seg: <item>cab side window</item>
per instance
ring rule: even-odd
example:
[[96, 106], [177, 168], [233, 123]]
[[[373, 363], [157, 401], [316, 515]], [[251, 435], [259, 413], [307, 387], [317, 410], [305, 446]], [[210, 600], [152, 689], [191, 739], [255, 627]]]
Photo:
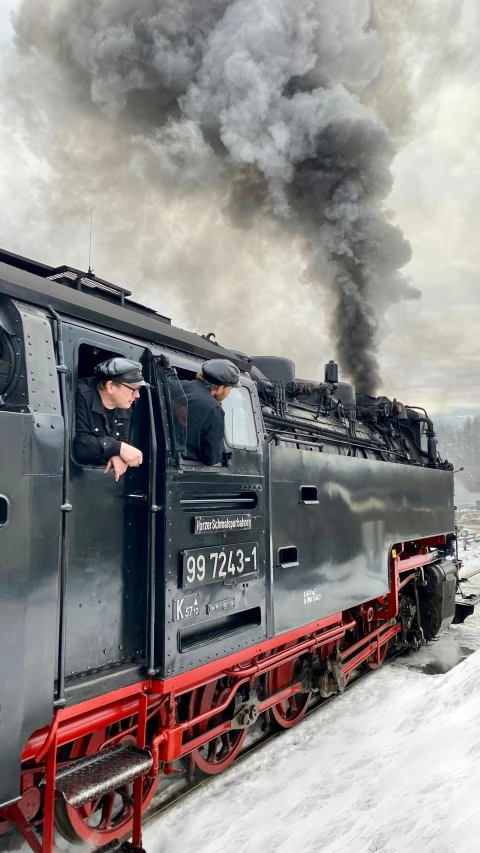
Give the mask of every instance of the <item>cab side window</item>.
[[176, 373], [169, 373], [165, 376], [166, 384], [166, 390], [168, 397], [171, 416], [172, 437], [174, 445], [174, 450], [176, 454], [181, 454], [186, 448], [187, 429], [188, 403], [186, 397]]
[[78, 350], [77, 377], [77, 381], [83, 379], [94, 376], [94, 369], [96, 365], [110, 358], [123, 355], [122, 352], [104, 349], [87, 343], [80, 343]]
[[0, 326], [0, 395], [4, 394], [8, 389], [15, 374], [16, 359], [14, 347], [5, 331]]
[[225, 413], [225, 432], [227, 441], [230, 446], [254, 449], [258, 446], [258, 441], [255, 423], [251, 396], [247, 387], [239, 386], [232, 389], [229, 395], [222, 403]]
[[[89, 379], [94, 376], [94, 369], [96, 365], [111, 358], [123, 355], [121, 352], [109, 350], [87, 343], [81, 342], [78, 348], [77, 355], [77, 381], [74, 390], [74, 394], [75, 404], [72, 429], [72, 457], [75, 463], [82, 467], [89, 467], [103, 465], [105, 462], [93, 461], [86, 461], [80, 454], [79, 447], [76, 442], [77, 428], [79, 426], [76, 406], [78, 386], [81, 381]], [[121, 440], [130, 440], [132, 429], [132, 424], [130, 419], [128, 422], [128, 436], [125, 435]], [[112, 437], [116, 436], [112, 431]]]

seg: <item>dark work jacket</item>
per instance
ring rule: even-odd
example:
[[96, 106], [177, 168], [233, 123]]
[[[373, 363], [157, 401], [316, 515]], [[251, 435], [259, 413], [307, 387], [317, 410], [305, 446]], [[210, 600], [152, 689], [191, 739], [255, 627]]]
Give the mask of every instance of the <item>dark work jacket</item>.
[[74, 455], [77, 461], [83, 464], [101, 465], [106, 463], [111, 456], [119, 455], [121, 442], [128, 442], [130, 425], [131, 410], [117, 408], [110, 410], [105, 408], [98, 393], [96, 380], [92, 378], [79, 380], [76, 398], [76, 425], [74, 445]]
[[206, 465], [213, 465], [221, 462], [223, 447], [225, 414], [221, 405], [212, 395], [202, 380], [196, 379], [192, 381], [185, 381], [181, 383], [188, 402], [186, 453], [186, 458], [195, 459], [202, 462]]

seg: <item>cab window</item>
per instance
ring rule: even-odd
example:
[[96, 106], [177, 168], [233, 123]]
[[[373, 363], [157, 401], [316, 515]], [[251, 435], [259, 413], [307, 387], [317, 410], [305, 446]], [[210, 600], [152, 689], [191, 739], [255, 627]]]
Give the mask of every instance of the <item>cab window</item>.
[[176, 373], [166, 373], [166, 388], [169, 400], [172, 419], [171, 424], [172, 428], [175, 452], [182, 453], [186, 448], [188, 402], [180, 382]]
[[251, 396], [247, 387], [239, 386], [232, 389], [229, 395], [222, 403], [225, 413], [225, 432], [227, 441], [230, 446], [247, 448], [252, 449], [257, 447], [258, 443]]
[[[94, 368], [102, 362], [114, 357], [125, 355], [120, 351], [115, 351], [96, 346], [92, 343], [80, 342], [77, 350], [76, 363], [77, 382], [75, 388], [76, 393], [79, 380], [86, 379], [94, 376]], [[72, 457], [75, 464], [81, 467], [99, 467], [104, 463], [80, 461], [76, 456], [75, 451], [75, 440], [77, 424], [76, 405], [75, 407], [72, 420], [73, 421], [72, 434]], [[133, 416], [129, 422], [130, 442], [131, 438]], [[133, 406], [132, 410], [132, 414], [137, 407]], [[140, 443], [135, 443], [135, 446], [139, 447]]]
[[15, 352], [11, 342], [5, 331], [0, 326], [0, 395], [6, 392], [12, 381], [15, 371]]

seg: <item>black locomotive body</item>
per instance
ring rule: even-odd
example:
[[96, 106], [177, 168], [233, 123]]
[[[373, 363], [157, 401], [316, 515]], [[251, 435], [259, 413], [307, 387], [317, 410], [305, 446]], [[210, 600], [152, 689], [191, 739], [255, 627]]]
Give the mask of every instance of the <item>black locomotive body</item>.
[[[361, 664], [377, 668], [392, 645], [416, 646], [450, 624], [454, 616], [457, 566], [451, 559], [454, 528], [452, 471], [437, 455], [432, 422], [424, 414], [387, 400], [356, 395], [328, 364], [324, 383], [297, 380], [292, 363], [284, 359], [248, 358], [221, 348], [207, 339], [172, 327], [168, 319], [129, 300], [127, 291], [67, 266], [55, 269], [3, 252], [0, 256], [0, 635], [4, 651], [0, 663], [0, 833], [15, 824], [38, 853], [52, 851], [54, 822], [67, 838], [102, 844], [131, 832], [139, 843], [141, 814], [152, 798], [160, 773], [168, 774], [181, 756], [206, 773], [219, 772], [237, 756], [250, 725], [261, 714], [285, 728], [301, 720], [312, 694], [328, 695], [343, 690], [351, 672]], [[144, 462], [116, 482], [99, 467], [80, 465], [74, 456], [75, 393], [79, 378], [92, 375], [95, 364], [115, 354], [141, 361], [151, 387], [133, 407], [131, 443], [143, 450]], [[183, 458], [185, 415], [180, 380], [192, 378], [207, 358], [231, 358], [241, 370], [241, 384], [227, 400], [224, 462], [211, 468]], [[101, 754], [97, 772], [90, 762]], [[42, 843], [35, 832], [43, 825]]]

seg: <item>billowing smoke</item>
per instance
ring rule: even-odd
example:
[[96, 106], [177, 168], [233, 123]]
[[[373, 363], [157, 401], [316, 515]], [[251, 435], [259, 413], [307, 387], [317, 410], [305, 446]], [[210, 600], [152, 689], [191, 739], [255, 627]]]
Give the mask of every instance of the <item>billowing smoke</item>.
[[[202, 209], [221, 211], [247, 252], [250, 240], [257, 246], [286, 241], [302, 260], [303, 286], [321, 291], [340, 366], [362, 392], [374, 393], [380, 380], [377, 361], [381, 312], [399, 300], [418, 295], [399, 272], [410, 258], [410, 249], [399, 230], [389, 222], [383, 205], [391, 187], [390, 169], [394, 153], [386, 125], [367, 103], [373, 84], [381, 71], [384, 51], [377, 32], [370, 28], [369, 0], [81, 0], [23, 0], [15, 23], [17, 49], [22, 60], [13, 87], [22, 99], [26, 124], [39, 156], [48, 160], [49, 205], [66, 213], [99, 196], [109, 200], [108, 226], [120, 253], [128, 242], [140, 244], [174, 285], [177, 270], [195, 317], [206, 304], [222, 310], [222, 298], [212, 282], [202, 281], [198, 251], [194, 251]], [[186, 242], [162, 266], [161, 229], [166, 209], [191, 223]], [[242, 306], [242, 279], [223, 305], [230, 304], [247, 321], [255, 306]], [[203, 250], [209, 257], [216, 221], [212, 218]], [[216, 256], [229, 263], [228, 245]]]

